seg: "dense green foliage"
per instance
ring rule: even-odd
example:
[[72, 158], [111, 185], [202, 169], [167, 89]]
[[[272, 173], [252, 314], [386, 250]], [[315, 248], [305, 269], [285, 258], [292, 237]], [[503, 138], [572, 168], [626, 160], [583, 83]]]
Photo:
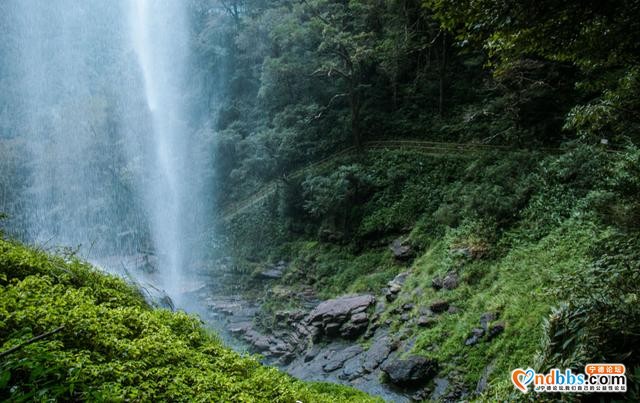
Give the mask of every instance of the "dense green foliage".
[[149, 308], [137, 291], [120, 280], [102, 273], [74, 258], [55, 257], [0, 239], [0, 351], [5, 351], [47, 331], [64, 326], [61, 331], [0, 358], [0, 399], [4, 401], [40, 401], [63, 400], [108, 401], [258, 401], [262, 402], [327, 401], [370, 401], [365, 395], [345, 388], [321, 384], [303, 384], [272, 368], [262, 367], [254, 357], [242, 357], [223, 346], [217, 338], [205, 331], [198, 320], [185, 314]]
[[[632, 385], [627, 398], [638, 399], [640, 313], [638, 309], [640, 230], [640, 2], [633, 0], [581, 1], [399, 0], [222, 0], [192, 3], [193, 29], [198, 38], [199, 88], [192, 90], [207, 128], [202, 141], [215, 149], [215, 166], [203, 181], [216, 180], [218, 205], [231, 207], [264, 189], [270, 190], [240, 213], [216, 223], [216, 232], [235, 259], [236, 270], [247, 290], [264, 298], [263, 327], [274, 326], [273, 311], [299, 303], [290, 291], [311, 289], [322, 298], [349, 292], [377, 292], [400, 271], [411, 271], [405, 290], [383, 313], [395, 332], [416, 338], [412, 352], [436, 359], [453, 386], [472, 391], [490, 363], [489, 386], [480, 400], [515, 400], [507, 374], [514, 367], [570, 367], [578, 371], [587, 362], [625, 362]], [[7, 273], [2, 282], [3, 321], [0, 330], [5, 348], [64, 323], [65, 330], [51, 339], [26, 347], [3, 364], [0, 385], [15, 384], [15, 395], [41, 390], [46, 396], [171, 397], [210, 392], [213, 399], [243, 398], [241, 387], [264, 399], [324, 399], [323, 389], [298, 383], [225, 350], [188, 317], [150, 310], [121, 282], [94, 274], [76, 261], [64, 262], [3, 242]], [[0, 206], [14, 207], [12, 195], [25, 186], [23, 145], [15, 135], [0, 137]], [[391, 313], [405, 302], [423, 306], [443, 297], [460, 311], [439, 317], [432, 327], [407, 326]], [[499, 312], [506, 329], [496, 340], [468, 348], [463, 342], [484, 312]], [[376, 139], [475, 144], [470, 148], [371, 147], [366, 143]], [[281, 259], [290, 264], [283, 278], [267, 286], [251, 274]], [[451, 271], [459, 273], [461, 286], [449, 291], [432, 289], [430, 281]], [[413, 258], [403, 262], [394, 261], [387, 246], [396, 238], [411, 246]], [[99, 98], [87, 107], [92, 124], [103, 132], [107, 126]], [[109, 177], [124, 199], [117, 201], [128, 207], [126, 170]], [[137, 214], [133, 207], [124, 221], [108, 231], [124, 230]], [[207, 78], [217, 72], [228, 79], [215, 85]], [[118, 156], [116, 150], [108, 149], [100, 165]], [[149, 360], [135, 361], [125, 354], [149, 355]]]

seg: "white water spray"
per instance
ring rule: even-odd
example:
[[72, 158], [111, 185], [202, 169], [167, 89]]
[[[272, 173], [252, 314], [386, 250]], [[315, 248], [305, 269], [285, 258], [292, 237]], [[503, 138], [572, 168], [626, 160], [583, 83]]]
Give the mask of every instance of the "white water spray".
[[186, 17], [182, 1], [138, 0], [131, 3], [130, 20], [132, 42], [143, 76], [147, 104], [152, 117], [153, 147], [151, 177], [143, 186], [144, 198], [150, 213], [151, 234], [158, 256], [163, 285], [172, 296], [177, 297], [184, 281], [181, 274], [186, 263], [184, 245], [187, 237], [184, 216], [186, 212], [184, 202], [188, 189], [182, 185], [186, 184], [188, 129], [186, 112], [181, 97], [186, 91], [186, 64], [189, 57]]
[[[204, 128], [211, 119], [206, 99], [213, 99], [201, 83], [206, 75], [209, 81], [213, 72], [201, 70], [191, 51], [193, 40], [189, 16], [189, 2], [181, 0], [1, 0], [0, 5], [0, 142], [0, 156], [12, 156], [11, 165], [0, 163], [1, 172], [12, 171], [9, 185], [10, 197], [2, 196], [0, 210], [10, 214], [11, 220], [1, 223], [8, 235], [49, 248], [69, 245], [82, 256], [107, 269], [165, 290], [179, 305], [188, 270], [205, 266], [211, 224], [209, 212], [212, 206], [210, 135]], [[148, 274], [138, 268], [155, 265], [156, 273]]]

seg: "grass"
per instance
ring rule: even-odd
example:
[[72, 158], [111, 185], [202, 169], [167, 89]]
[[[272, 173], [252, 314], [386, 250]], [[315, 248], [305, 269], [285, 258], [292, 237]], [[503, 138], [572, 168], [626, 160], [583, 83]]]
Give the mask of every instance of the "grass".
[[[388, 304], [380, 321], [392, 320], [392, 334], [416, 337], [412, 353], [433, 357], [441, 364], [442, 372], [453, 383], [473, 392], [487, 365], [493, 365], [486, 396], [509, 400], [515, 396], [508, 375], [513, 368], [533, 366], [548, 336], [543, 324], [553, 308], [572, 298], [559, 292], [567, 276], [580, 279], [580, 270], [592, 264], [598, 253], [598, 242], [606, 236], [607, 224], [598, 215], [592, 198], [610, 187], [603, 173], [612, 169], [616, 159], [583, 147], [560, 155], [537, 153], [502, 154], [480, 153], [469, 158], [442, 156], [436, 158], [409, 151], [373, 151], [365, 153], [358, 162], [371, 187], [370, 195], [351, 211], [350, 227], [343, 231], [351, 236], [334, 243], [317, 241], [314, 232], [321, 223], [292, 216], [285, 217], [298, 228], [311, 229], [290, 235], [283, 249], [292, 266], [283, 281], [288, 287], [311, 286], [323, 299], [354, 292], [370, 292], [380, 296], [380, 289], [400, 271], [410, 270], [411, 274], [395, 302]], [[410, 322], [403, 322], [393, 310], [407, 303], [414, 303], [413, 320], [432, 302], [444, 298], [459, 311], [438, 315], [433, 327], [421, 328]], [[472, 330], [480, 327], [480, 316], [486, 312], [497, 312], [506, 330], [490, 342], [484, 340], [473, 346], [464, 345]], [[394, 262], [387, 245], [399, 235], [414, 249], [417, 258], [408, 266]], [[459, 287], [450, 291], [432, 289], [431, 282], [435, 276], [442, 277], [453, 269], [460, 275]], [[465, 247], [481, 252], [482, 257], [466, 258], [454, 250]], [[327, 168], [326, 176], [336, 170]]]
[[[570, 219], [538, 242], [523, 244], [512, 249], [503, 257], [493, 260], [471, 260], [465, 263], [458, 270], [460, 274], [460, 286], [454, 290], [434, 290], [431, 286], [431, 280], [436, 276], [444, 276], [451, 268], [450, 245], [443, 241], [437, 242], [413, 264], [412, 272], [399, 298], [387, 308], [387, 312], [406, 303], [415, 303], [418, 307], [427, 306], [431, 301], [443, 299], [459, 309], [459, 313], [438, 315], [434, 326], [426, 329], [414, 327], [413, 334], [417, 337], [413, 352], [434, 358], [443, 365], [443, 372], [461, 374], [463, 383], [468, 386], [475, 386], [487, 365], [493, 363], [494, 369], [490, 378], [491, 389], [507, 393], [513, 390], [508, 375], [513, 368], [532, 366], [543, 334], [542, 322], [558, 302], [551, 291], [561, 275], [587, 262], [589, 248], [598, 238], [597, 228], [591, 224]], [[486, 312], [500, 312], [497, 321], [506, 324], [505, 331], [490, 342], [482, 341], [473, 346], [465, 346], [464, 342], [474, 328], [480, 328], [480, 316]], [[395, 322], [397, 329], [405, 325]], [[392, 317], [388, 312], [386, 317]]]
[[289, 245], [290, 250], [294, 251], [288, 275], [285, 279], [285, 283], [293, 287], [306, 284], [313, 285], [315, 289], [319, 291], [319, 296], [323, 298], [329, 298], [348, 293], [378, 293], [383, 286], [398, 273], [401, 268], [394, 263], [386, 247], [367, 250], [361, 253], [354, 253], [346, 247], [313, 242], [300, 242]]

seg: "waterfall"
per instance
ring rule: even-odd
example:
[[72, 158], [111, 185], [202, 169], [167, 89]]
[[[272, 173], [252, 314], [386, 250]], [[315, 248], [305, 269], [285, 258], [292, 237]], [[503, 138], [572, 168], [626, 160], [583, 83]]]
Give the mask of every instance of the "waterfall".
[[[203, 116], [212, 114], [197, 105], [203, 97], [192, 49], [188, 2], [168, 0], [63, 0], [49, 1], [27, 0], [5, 0], [0, 5], [0, 127], [0, 156], [13, 155], [0, 163], [0, 173], [10, 175], [0, 186], [0, 211], [11, 215], [3, 225], [8, 235], [46, 247], [65, 246], [113, 272], [139, 277], [179, 299], [188, 268], [196, 266], [206, 253], [211, 198], [209, 136]], [[155, 272], [144, 276], [127, 266], [124, 256], [151, 256]]]
[[182, 282], [181, 271], [185, 263], [184, 239], [189, 236], [185, 232], [185, 201], [188, 189], [183, 185], [187, 182], [188, 135], [187, 114], [184, 108], [185, 102], [182, 98], [186, 90], [186, 63], [189, 57], [187, 32], [183, 2], [162, 0], [138, 0], [131, 3], [129, 18], [132, 42], [143, 77], [146, 99], [152, 121], [153, 138], [152, 143], [152, 180], [142, 188], [142, 192], [150, 213], [151, 234], [155, 247], [160, 256], [159, 262], [164, 287], [172, 295], [177, 296]]

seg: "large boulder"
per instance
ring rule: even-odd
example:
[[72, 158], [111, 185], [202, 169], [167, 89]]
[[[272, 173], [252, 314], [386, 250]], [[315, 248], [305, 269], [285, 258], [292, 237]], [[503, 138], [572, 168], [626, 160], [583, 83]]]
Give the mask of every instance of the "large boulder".
[[406, 243], [407, 242], [400, 238], [393, 241], [389, 247], [395, 259], [400, 261], [404, 261], [408, 260], [412, 258], [414, 254], [412, 249], [410, 245]]
[[415, 386], [424, 383], [436, 374], [437, 370], [437, 362], [420, 356], [411, 356], [401, 359], [390, 359], [385, 362], [381, 368], [388, 377], [389, 381], [394, 384], [400, 386]]
[[354, 296], [347, 296], [329, 300], [322, 302], [313, 310], [308, 315], [305, 320], [306, 324], [314, 329], [311, 332], [316, 339], [324, 337], [332, 338], [339, 336], [351, 339], [358, 337], [367, 329], [370, 319], [367, 311], [375, 302], [375, 298], [371, 295], [358, 295]]

